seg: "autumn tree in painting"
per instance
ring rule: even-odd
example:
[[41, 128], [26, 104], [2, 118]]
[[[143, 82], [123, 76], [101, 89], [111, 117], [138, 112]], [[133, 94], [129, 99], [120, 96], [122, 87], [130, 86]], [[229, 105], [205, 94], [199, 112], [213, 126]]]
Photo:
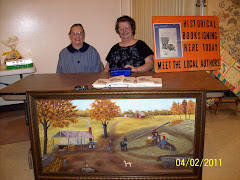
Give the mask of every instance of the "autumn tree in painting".
[[182, 102], [183, 113], [185, 114], [185, 119], [186, 121], [187, 108], [187, 101], [184, 99]]
[[181, 120], [181, 114], [183, 113], [183, 109], [182, 104], [181, 104], [178, 102], [179, 103], [173, 102], [171, 109], [172, 114], [175, 115], [179, 115]]
[[191, 100], [189, 100], [187, 104], [187, 114], [189, 114], [189, 120], [190, 118], [190, 114], [194, 114], [195, 112], [195, 103]]
[[122, 112], [125, 114], [123, 115], [128, 114], [133, 114], [135, 113], [131, 110], [126, 111]]
[[107, 137], [107, 127], [111, 119], [112, 119], [118, 115], [120, 111], [120, 107], [116, 105], [115, 106], [115, 102], [111, 102], [111, 100], [96, 100], [89, 106], [91, 106], [90, 113], [91, 119], [95, 119], [102, 122], [104, 132], [104, 136], [102, 137]]
[[72, 104], [71, 100], [38, 100], [36, 101], [37, 107], [37, 112], [38, 124], [42, 124], [43, 125], [44, 133], [44, 144], [43, 155], [47, 154], [48, 129], [50, 126], [63, 128], [64, 127], [68, 127], [70, 123], [76, 123], [77, 121], [76, 117], [78, 116], [77, 110], [75, 108], [77, 107]]
[[89, 110], [87, 107], [85, 110], [80, 110], [79, 108], [78, 112], [81, 117], [90, 117]]

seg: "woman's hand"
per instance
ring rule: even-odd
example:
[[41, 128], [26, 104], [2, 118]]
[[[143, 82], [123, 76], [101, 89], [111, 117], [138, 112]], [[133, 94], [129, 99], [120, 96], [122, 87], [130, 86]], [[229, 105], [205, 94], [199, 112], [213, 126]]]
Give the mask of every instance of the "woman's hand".
[[138, 72], [151, 71], [154, 67], [154, 57], [153, 55], [149, 55], [149, 56], [145, 58], [145, 64], [141, 66], [137, 67], [135, 67], [131, 65], [126, 65], [125, 68], [129, 68], [130, 67], [132, 72]]
[[109, 64], [108, 61], [104, 69], [104, 72], [108, 72], [109, 70]]
[[138, 67], [135, 67], [131, 65], [127, 65], [123, 68], [131, 68], [131, 71], [134, 72], [138, 72]]

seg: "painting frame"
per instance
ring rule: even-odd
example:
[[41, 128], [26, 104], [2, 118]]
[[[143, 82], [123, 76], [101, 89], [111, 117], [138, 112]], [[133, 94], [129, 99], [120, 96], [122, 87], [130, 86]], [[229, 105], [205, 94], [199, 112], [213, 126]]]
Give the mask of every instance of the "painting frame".
[[[179, 90], [169, 91], [153, 89], [153, 90], [143, 90], [107, 90], [101, 91], [97, 90], [85, 91], [62, 91], [48, 92], [50, 91], [41, 92], [35, 91], [27, 92], [27, 113], [29, 121], [29, 125], [32, 154], [35, 178], [36, 179], [107, 179], [176, 179], [202, 179], [202, 165], [194, 164], [194, 160], [203, 160], [204, 138], [205, 124], [206, 94], [206, 90]], [[93, 174], [85, 173], [47, 172], [43, 172], [43, 159], [41, 147], [37, 112], [38, 114], [37, 103], [38, 100], [71, 100], [69, 101], [76, 100], [83, 101], [91, 99], [94, 100], [100, 99], [101, 100], [109, 99], [126, 100], [136, 100], [141, 99], [145, 100], [158, 99], [164, 100], [171, 99], [188, 99], [188, 98], [196, 100], [195, 113], [193, 142], [193, 155], [191, 158], [193, 161], [192, 165], [188, 165], [188, 169], [187, 172], [178, 171], [176, 165], [171, 170], [160, 173], [156, 172], [150, 173], [141, 172], [125, 173], [122, 172], [118, 173], [114, 172], [92, 173]], [[153, 118], [151, 121], [155, 121]]]

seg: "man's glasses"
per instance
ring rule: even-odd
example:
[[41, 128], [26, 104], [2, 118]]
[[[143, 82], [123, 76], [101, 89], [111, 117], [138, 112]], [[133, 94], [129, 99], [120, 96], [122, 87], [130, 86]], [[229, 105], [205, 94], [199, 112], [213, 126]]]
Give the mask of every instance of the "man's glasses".
[[72, 32], [72, 34], [76, 36], [78, 34], [79, 35], [83, 35], [83, 32]]

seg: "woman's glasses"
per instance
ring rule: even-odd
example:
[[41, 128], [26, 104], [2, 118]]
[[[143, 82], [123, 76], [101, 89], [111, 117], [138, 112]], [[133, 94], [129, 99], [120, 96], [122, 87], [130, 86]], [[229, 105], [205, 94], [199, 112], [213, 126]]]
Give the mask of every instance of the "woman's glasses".
[[76, 36], [77, 35], [83, 35], [83, 32], [72, 32], [72, 34]]
[[124, 26], [126, 27], [122, 27], [118, 28], [119, 31], [123, 31], [125, 29], [127, 31], [128, 31], [132, 28], [129, 26]]

